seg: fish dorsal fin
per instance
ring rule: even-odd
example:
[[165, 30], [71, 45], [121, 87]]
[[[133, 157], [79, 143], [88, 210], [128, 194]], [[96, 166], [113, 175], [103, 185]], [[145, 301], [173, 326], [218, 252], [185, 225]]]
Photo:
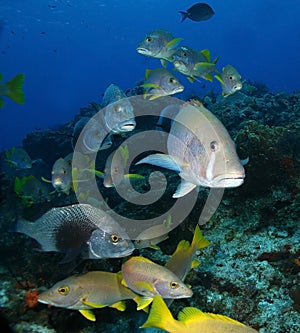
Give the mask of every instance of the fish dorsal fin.
[[200, 53], [209, 63], [211, 60], [211, 55], [209, 50], [208, 49], [204, 49], [200, 51]]
[[182, 38], [175, 38], [173, 39], [166, 44], [165, 48], [168, 49], [172, 49], [176, 47], [181, 42]]
[[186, 251], [190, 248], [190, 242], [185, 240], [181, 240], [178, 244], [176, 250], [173, 255], [177, 252]]
[[184, 196], [193, 190], [196, 186], [196, 185], [190, 182], [183, 180], [181, 180], [181, 182], [178, 186], [176, 191], [173, 195], [172, 197], [175, 198], [183, 197]]
[[167, 61], [164, 59], [160, 59], [161, 64], [165, 69], [167, 66]]
[[144, 257], [138, 256], [135, 257], [131, 257], [133, 258], [129, 260], [135, 259], [133, 260], [136, 262], [138, 261], [142, 262], [154, 264], [153, 263], [151, 260]]
[[125, 311], [126, 309], [126, 303], [124, 301], [120, 301], [118, 302], [117, 302], [111, 305], [109, 305], [109, 307], [114, 308], [120, 311]]
[[148, 69], [146, 69], [145, 74], [145, 80], [147, 80], [152, 70]]
[[80, 313], [87, 319], [91, 321], [96, 321], [96, 318], [94, 314], [91, 310], [79, 310]]
[[140, 311], [138, 310], [143, 310], [149, 306], [153, 300], [153, 298], [151, 297], [145, 297], [137, 295], [133, 300], [137, 303], [137, 310]]
[[178, 320], [182, 322], [188, 323], [196, 320], [198, 321], [202, 319], [203, 320], [208, 319], [221, 321], [230, 323], [242, 326], [246, 326], [245, 325], [237, 321], [226, 316], [222, 315], [215, 314], [202, 312], [202, 311], [196, 308], [192, 307], [185, 307], [178, 315]]
[[103, 308], [107, 306], [107, 304], [102, 304], [98, 303], [90, 302], [84, 299], [82, 299], [81, 302], [85, 305], [89, 306], [93, 308]]

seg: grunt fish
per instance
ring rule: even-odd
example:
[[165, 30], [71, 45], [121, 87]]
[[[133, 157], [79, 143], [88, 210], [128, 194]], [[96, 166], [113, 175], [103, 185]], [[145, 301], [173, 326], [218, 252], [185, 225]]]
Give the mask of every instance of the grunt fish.
[[47, 251], [62, 252], [66, 254], [61, 263], [69, 262], [82, 253], [84, 258], [90, 259], [109, 258], [118, 258], [130, 255], [133, 251], [134, 247], [128, 236], [115, 220], [103, 211], [88, 204], [74, 204], [74, 205], [56, 208], [52, 208], [33, 223], [25, 220], [19, 220], [16, 225], [15, 231], [24, 234], [36, 240], [41, 245], [42, 251]]
[[58, 158], [53, 165], [51, 173], [52, 177], [51, 181], [52, 185], [57, 192], [62, 192], [68, 194], [69, 194], [70, 189], [72, 184], [72, 172], [71, 163], [70, 159], [69, 161], [64, 158]]
[[103, 98], [103, 107], [106, 108], [100, 112], [104, 112], [104, 120], [105, 124], [109, 131], [116, 133], [128, 132], [134, 130], [136, 125], [135, 118], [132, 105], [130, 101], [126, 95], [118, 86], [114, 84], [110, 84], [105, 91]]
[[239, 186], [243, 183], [245, 175], [244, 169], [237, 155], [234, 144], [223, 124], [209, 111], [200, 103], [196, 101], [185, 103], [173, 121], [167, 143], [168, 155], [162, 154], [156, 154], [150, 155], [141, 160], [137, 164], [145, 163], [155, 165], [178, 172], [182, 180], [173, 197], [178, 198], [184, 196], [198, 186], [204, 186], [212, 188], [220, 188], [235, 187]]
[[124, 279], [123, 283], [128, 287], [138, 294], [145, 296], [152, 300], [155, 295], [158, 294], [165, 298], [174, 298], [174, 299], [191, 297], [193, 293], [176, 275], [166, 268], [155, 263], [148, 259], [141, 257], [132, 257], [122, 265], [122, 274]]
[[27, 152], [22, 148], [18, 147], [14, 147], [8, 150], [5, 150], [5, 154], [6, 160], [10, 165], [11, 166], [17, 169], [27, 169], [32, 168], [32, 161], [30, 157]]
[[191, 48], [186, 46], [182, 46], [176, 50], [172, 57], [172, 61], [176, 70], [185, 75], [186, 75], [190, 82], [194, 82], [194, 80], [198, 77], [211, 81], [213, 80], [211, 72], [216, 70], [216, 63], [219, 58], [217, 58], [211, 63], [210, 51], [207, 49], [201, 51], [197, 51]]
[[137, 48], [137, 52], [146, 56], [152, 57], [160, 59], [163, 66], [166, 67], [167, 61], [170, 61], [179, 43], [183, 39], [179, 38], [174, 38], [173, 34], [168, 31], [164, 30], [154, 30], [147, 34], [147, 35], [139, 44]]
[[163, 68], [156, 68], [158, 69], [151, 70], [147, 69], [145, 74], [145, 78], [144, 82], [141, 86], [145, 88], [147, 92], [144, 96], [153, 95], [148, 99], [152, 100], [162, 96], [166, 96], [171, 95], [182, 92], [184, 89], [184, 87], [179, 81], [174, 74], [167, 70]]
[[170, 333], [181, 333], [185, 332], [192, 333], [258, 333], [258, 331], [235, 320], [223, 315], [202, 312], [201, 310], [193, 307], [185, 307], [178, 315], [178, 320], [175, 320], [163, 299], [159, 295], [155, 295], [148, 319], [140, 328], [145, 328], [149, 327], [162, 329]]
[[123, 311], [127, 308], [124, 300], [133, 299], [137, 302], [141, 299], [139, 296], [129, 289], [121, 284], [122, 276], [121, 274], [101, 271], [91, 271], [84, 274], [76, 275], [71, 276], [63, 280], [58, 282], [49, 289], [39, 294], [38, 301], [41, 303], [63, 308], [77, 310], [86, 318], [93, 321], [96, 320], [95, 316], [91, 310], [98, 308], [110, 307], [118, 309], [119, 311]]
[[231, 65], [227, 65], [222, 69], [222, 73], [218, 73], [214, 78], [218, 79], [221, 84], [222, 88], [222, 95], [225, 97], [229, 96], [242, 89], [242, 85], [241, 76], [237, 70]]

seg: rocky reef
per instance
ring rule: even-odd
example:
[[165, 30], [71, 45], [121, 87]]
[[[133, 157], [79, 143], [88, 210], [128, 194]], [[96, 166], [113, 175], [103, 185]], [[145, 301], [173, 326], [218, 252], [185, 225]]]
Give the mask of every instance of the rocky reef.
[[[237, 144], [237, 150], [241, 159], [249, 158], [249, 162], [245, 165], [246, 173], [245, 183], [239, 188], [226, 190], [220, 205], [210, 221], [201, 228], [205, 237], [212, 243], [197, 254], [201, 264], [190, 272], [186, 280], [192, 287], [194, 294], [192, 298], [174, 301], [170, 309], [175, 316], [184, 306], [195, 306], [203, 311], [224, 314], [251, 326], [261, 333], [298, 333], [300, 325], [300, 134], [300, 92], [290, 93], [272, 93], [264, 85], [247, 82], [241, 92], [225, 98], [208, 92], [200, 101], [221, 120]], [[12, 329], [17, 332], [143, 332], [139, 327], [147, 317], [144, 313], [136, 312], [134, 303], [128, 302], [125, 313], [109, 308], [96, 310], [97, 323], [89, 322], [76, 311], [44, 306], [37, 303], [37, 290], [48, 288], [67, 275], [93, 270], [119, 271], [123, 259], [84, 261], [73, 267], [62, 267], [58, 263], [62, 257], [59, 253], [52, 254], [35, 251], [36, 243], [27, 237], [10, 232], [16, 219], [20, 215], [33, 220], [52, 206], [63, 206], [77, 201], [73, 192], [69, 195], [55, 193], [43, 201], [34, 203], [29, 207], [24, 206], [13, 189], [15, 174], [1, 170], [0, 241], [0, 306], [2, 315], [7, 318]], [[57, 158], [72, 152], [71, 138], [73, 126], [80, 117], [93, 115], [101, 107], [92, 102], [88, 107], [82, 108], [79, 115], [68, 123], [54, 129], [29, 133], [22, 144], [32, 158], [43, 160], [47, 167], [39, 167], [39, 172], [46, 173]], [[168, 239], [161, 243], [161, 251], [146, 249], [140, 250], [140, 254], [160, 264], [164, 264], [181, 239], [191, 240], [198, 216], [208, 191], [204, 189], [199, 191], [196, 207], [176, 229], [170, 232]], [[146, 205], [135, 212], [125, 203], [120, 201], [110, 189], [106, 189], [112, 208], [119, 212], [144, 215], [150, 214]], [[171, 194], [179, 180], [176, 174], [166, 171], [169, 183], [174, 184], [167, 189]], [[154, 208], [158, 210], [168, 202], [168, 195]], [[147, 184], [142, 184], [139, 190], [143, 192], [148, 191]], [[144, 329], [145, 333], [160, 331]], [[34, 170], [26, 170], [25, 175], [31, 174]]]

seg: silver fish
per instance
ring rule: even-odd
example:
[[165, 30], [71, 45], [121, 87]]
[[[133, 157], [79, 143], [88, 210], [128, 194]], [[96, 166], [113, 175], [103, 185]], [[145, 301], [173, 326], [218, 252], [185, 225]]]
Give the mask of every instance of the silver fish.
[[71, 276], [63, 280], [58, 282], [49, 289], [39, 294], [38, 299], [39, 303], [48, 304], [54, 306], [68, 309], [79, 310], [81, 314], [90, 320], [95, 321], [96, 319], [91, 310], [98, 308], [111, 307], [123, 311], [126, 309], [126, 305], [123, 300], [132, 299], [139, 299], [138, 295], [121, 284], [122, 274], [100, 271], [91, 271], [84, 274], [76, 275]]
[[183, 91], [184, 87], [179, 81], [174, 74], [167, 70], [163, 68], [159, 68], [152, 70], [146, 70], [145, 78], [143, 86], [147, 91], [146, 97], [148, 94], [153, 95], [148, 99], [152, 100], [159, 97], [164, 96], [172, 95]]
[[69, 161], [63, 158], [58, 158], [53, 165], [51, 175], [52, 175], [51, 182], [56, 191], [61, 192], [68, 194], [70, 190], [72, 181], [71, 178], [71, 161]]
[[111, 84], [106, 89], [103, 97], [104, 117], [105, 124], [110, 131], [117, 133], [128, 132], [134, 130], [136, 124], [134, 116], [133, 107], [131, 103], [125, 93], [115, 84]]
[[222, 74], [218, 73], [214, 78], [218, 79], [221, 84], [222, 88], [222, 95], [225, 97], [229, 96], [242, 89], [242, 85], [241, 76], [237, 70], [231, 65], [226, 65], [222, 70]]
[[237, 155], [234, 144], [223, 124], [209, 111], [200, 103], [196, 101], [192, 101], [184, 104], [172, 123], [171, 129], [167, 142], [168, 155], [162, 154], [156, 154], [150, 155], [138, 162], [137, 164], [146, 163], [166, 168], [178, 172], [182, 180], [173, 197], [176, 198], [184, 196], [198, 186], [203, 186], [213, 188], [223, 188], [240, 186], [243, 182], [245, 177], [245, 171]]
[[118, 258], [130, 255], [134, 249], [134, 247], [128, 236], [115, 220], [103, 211], [88, 204], [74, 204], [74, 205], [56, 208], [51, 209], [33, 223], [25, 220], [18, 220], [14, 231], [25, 234], [34, 239], [40, 244], [43, 251], [50, 251], [67, 253], [65, 257], [62, 261], [62, 263], [68, 262], [75, 258], [78, 254], [82, 253], [84, 258], [94, 259], [105, 258]]
[[145, 38], [140, 42], [137, 48], [137, 52], [146, 56], [157, 58], [161, 59], [161, 63], [165, 68], [167, 61], [171, 61], [172, 56], [176, 49], [179, 43], [183, 39], [179, 38], [174, 38], [173, 34], [168, 31], [164, 30], [154, 30], [147, 34]]
[[172, 61], [176, 69], [181, 73], [187, 76], [190, 81], [192, 82], [198, 77], [211, 81], [213, 80], [211, 72], [216, 70], [216, 65], [215, 65], [218, 60], [218, 58], [211, 62], [210, 55], [210, 51], [206, 49], [201, 51], [197, 51], [191, 48], [186, 46], [182, 46], [176, 50], [172, 57]]

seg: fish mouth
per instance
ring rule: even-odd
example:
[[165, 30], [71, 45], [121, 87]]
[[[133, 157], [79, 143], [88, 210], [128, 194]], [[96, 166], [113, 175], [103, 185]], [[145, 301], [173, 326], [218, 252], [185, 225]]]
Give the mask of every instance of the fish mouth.
[[152, 53], [150, 51], [145, 48], [139, 47], [136, 49], [138, 53], [145, 55], [149, 55]]
[[213, 180], [214, 186], [212, 187], [227, 188], [232, 188], [237, 187], [243, 184], [245, 176], [235, 176], [237, 177], [231, 176], [223, 176], [223, 175], [218, 177]]
[[136, 122], [134, 120], [131, 120], [124, 122], [120, 124], [119, 125], [118, 127], [120, 131], [125, 132], [129, 132], [133, 130], [134, 130], [135, 126], [136, 126]]

